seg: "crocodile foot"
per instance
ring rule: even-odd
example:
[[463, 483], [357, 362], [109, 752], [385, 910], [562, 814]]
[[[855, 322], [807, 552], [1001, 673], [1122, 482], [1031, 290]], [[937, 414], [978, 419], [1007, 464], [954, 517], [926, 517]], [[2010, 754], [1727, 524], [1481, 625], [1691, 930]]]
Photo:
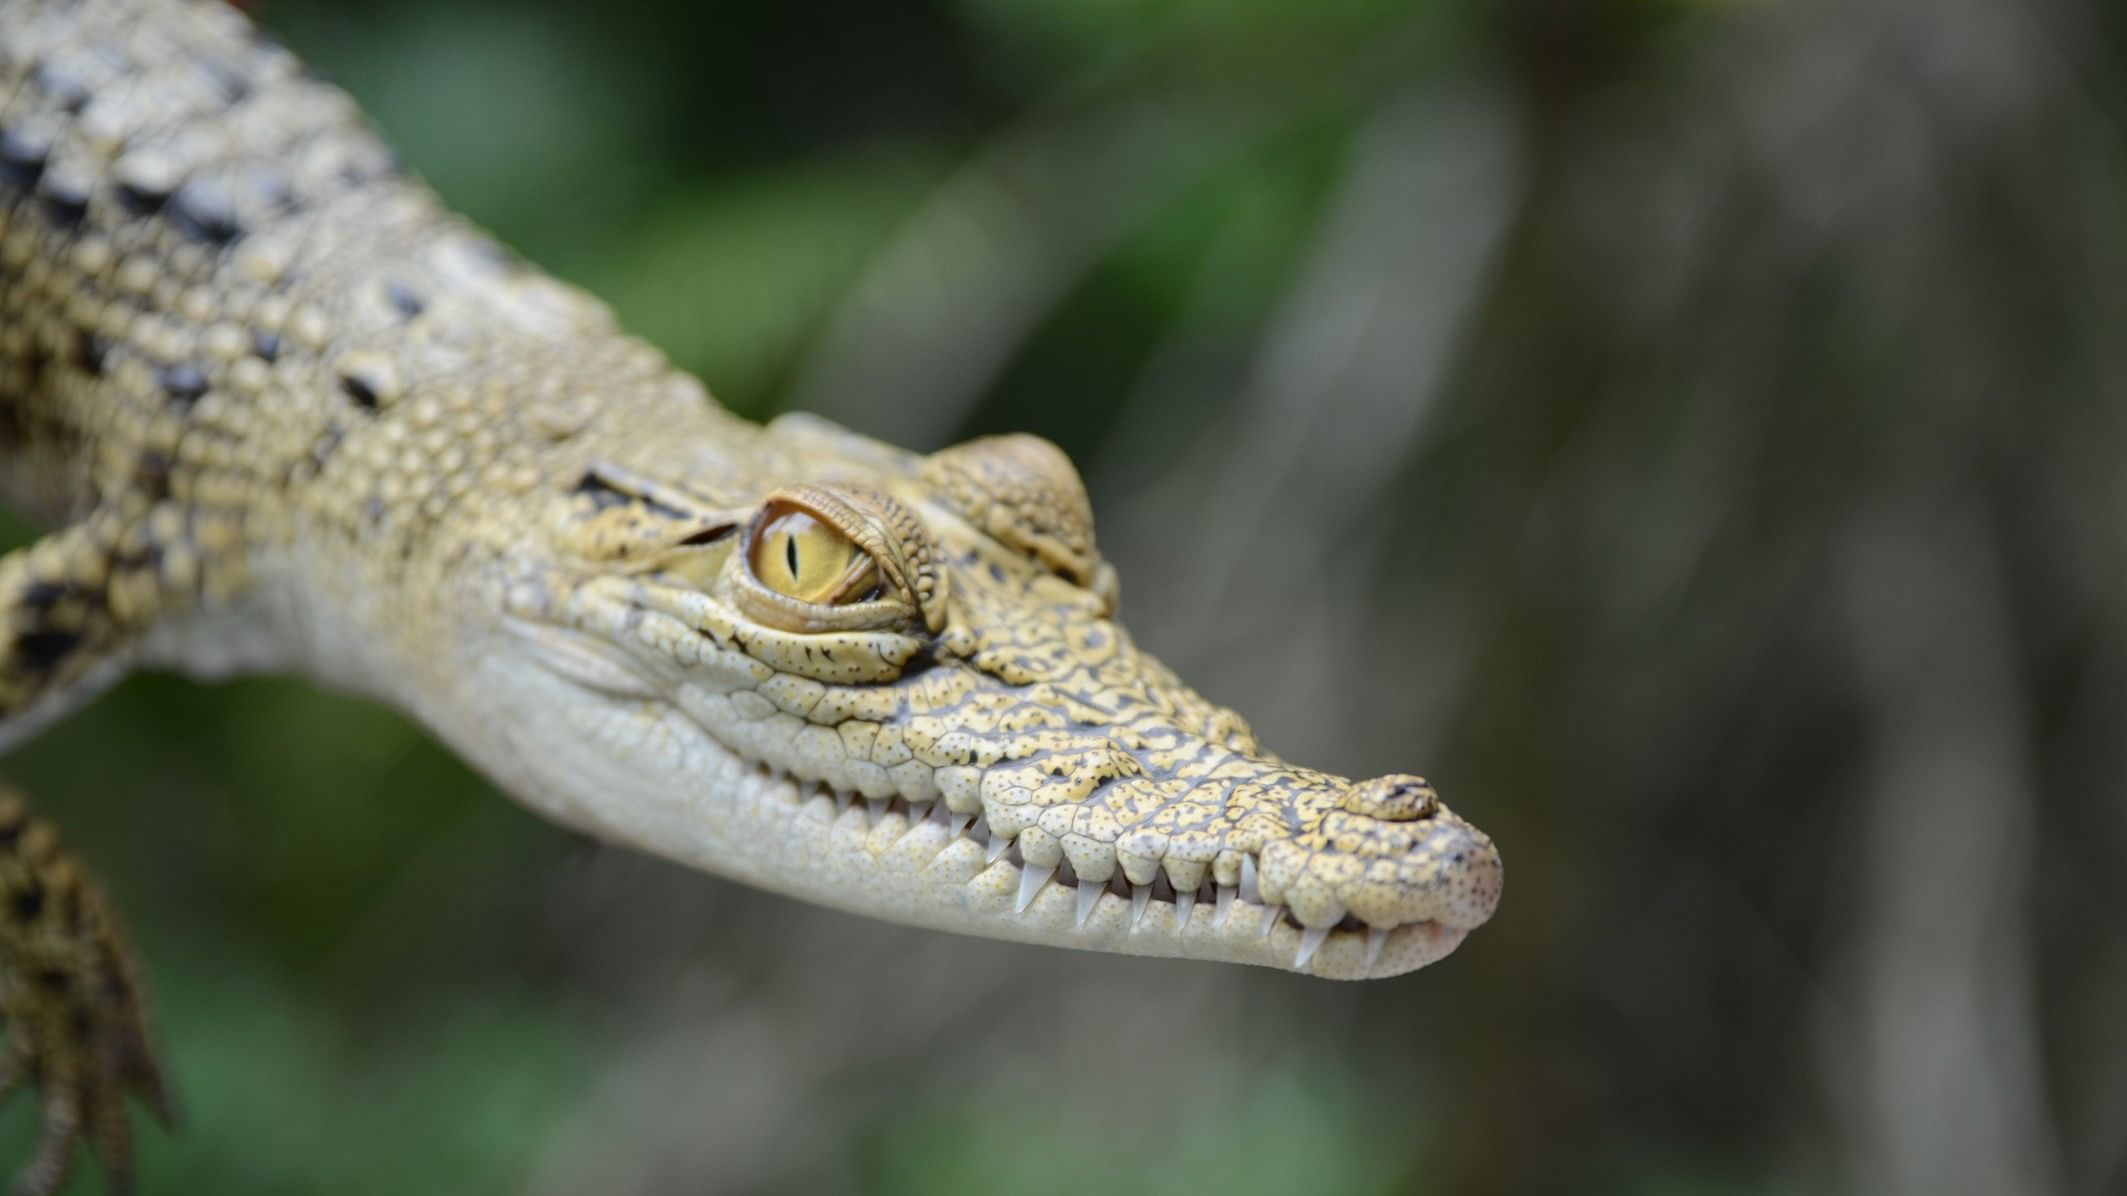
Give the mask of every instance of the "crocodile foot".
[[167, 1127], [172, 1117], [169, 1096], [149, 1031], [146, 1002], [114, 914], [105, 898], [62, 850], [50, 826], [26, 814], [18, 798], [0, 795], [0, 953], [5, 955], [6, 975], [0, 982], [0, 1017], [5, 1019], [7, 1042], [0, 1049], [0, 1098], [24, 1088], [35, 1090], [41, 1108], [40, 1129], [33, 1157], [13, 1181], [16, 1196], [47, 1196], [69, 1178], [81, 1145], [94, 1149], [110, 1191], [126, 1191], [132, 1175], [132, 1129], [126, 1104], [131, 1094]]

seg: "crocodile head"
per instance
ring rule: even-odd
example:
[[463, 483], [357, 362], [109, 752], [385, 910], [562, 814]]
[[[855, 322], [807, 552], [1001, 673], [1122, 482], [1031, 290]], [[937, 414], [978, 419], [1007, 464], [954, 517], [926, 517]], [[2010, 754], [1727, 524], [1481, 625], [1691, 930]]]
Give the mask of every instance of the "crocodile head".
[[1445, 807], [1424, 779], [1403, 774], [1356, 781], [1288, 764], [1263, 749], [1241, 717], [1202, 698], [1136, 645], [1115, 619], [1116, 576], [1096, 553], [1086, 493], [1066, 457], [1046, 441], [1020, 436], [978, 440], [922, 458], [802, 417], [784, 417], [748, 443], [744, 469], [688, 470], [594, 461], [554, 501], [547, 544], [510, 588], [508, 632], [540, 667], [509, 676], [517, 783], [556, 815], [599, 834], [778, 891], [888, 920], [1024, 941], [1128, 953], [1248, 962], [1341, 979], [1393, 975], [1439, 959], [1493, 912], [1502, 864], [1489, 838]]

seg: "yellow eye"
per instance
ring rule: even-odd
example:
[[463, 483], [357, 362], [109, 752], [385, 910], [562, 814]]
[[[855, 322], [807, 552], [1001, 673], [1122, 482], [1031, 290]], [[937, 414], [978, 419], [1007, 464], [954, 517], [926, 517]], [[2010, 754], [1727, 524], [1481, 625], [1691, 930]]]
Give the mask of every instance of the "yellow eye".
[[770, 508], [753, 541], [749, 561], [755, 578], [770, 590], [792, 598], [824, 607], [866, 601], [879, 595], [878, 569], [872, 557], [841, 533], [803, 510], [780, 504]]

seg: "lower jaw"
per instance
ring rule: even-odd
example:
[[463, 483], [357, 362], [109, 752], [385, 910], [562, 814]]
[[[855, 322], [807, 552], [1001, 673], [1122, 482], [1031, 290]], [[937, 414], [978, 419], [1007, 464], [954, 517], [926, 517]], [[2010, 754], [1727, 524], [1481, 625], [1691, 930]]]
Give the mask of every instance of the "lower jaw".
[[1451, 953], [1467, 932], [1429, 921], [1378, 931], [1346, 925], [1315, 933], [1295, 924], [1283, 908], [1234, 899], [1151, 899], [1147, 888], [1072, 882], [1024, 866], [1015, 850], [994, 851], [981, 824], [952, 816], [939, 802], [913, 808], [899, 802], [868, 803], [755, 766], [693, 803], [706, 831], [689, 850], [686, 836], [646, 844], [661, 854], [777, 892], [874, 918], [983, 937], [1112, 953], [1254, 964], [1332, 979], [1382, 978], [1416, 970]]

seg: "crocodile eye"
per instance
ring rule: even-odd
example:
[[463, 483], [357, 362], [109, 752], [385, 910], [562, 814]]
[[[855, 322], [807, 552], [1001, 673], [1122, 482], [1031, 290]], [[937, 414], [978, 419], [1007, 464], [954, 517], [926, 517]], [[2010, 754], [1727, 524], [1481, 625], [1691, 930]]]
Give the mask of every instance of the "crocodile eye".
[[754, 578], [768, 589], [789, 598], [820, 606], [835, 606], [872, 600], [880, 596], [881, 586], [877, 561], [840, 531], [795, 506], [778, 503], [768, 508], [754, 535], [748, 558]]

